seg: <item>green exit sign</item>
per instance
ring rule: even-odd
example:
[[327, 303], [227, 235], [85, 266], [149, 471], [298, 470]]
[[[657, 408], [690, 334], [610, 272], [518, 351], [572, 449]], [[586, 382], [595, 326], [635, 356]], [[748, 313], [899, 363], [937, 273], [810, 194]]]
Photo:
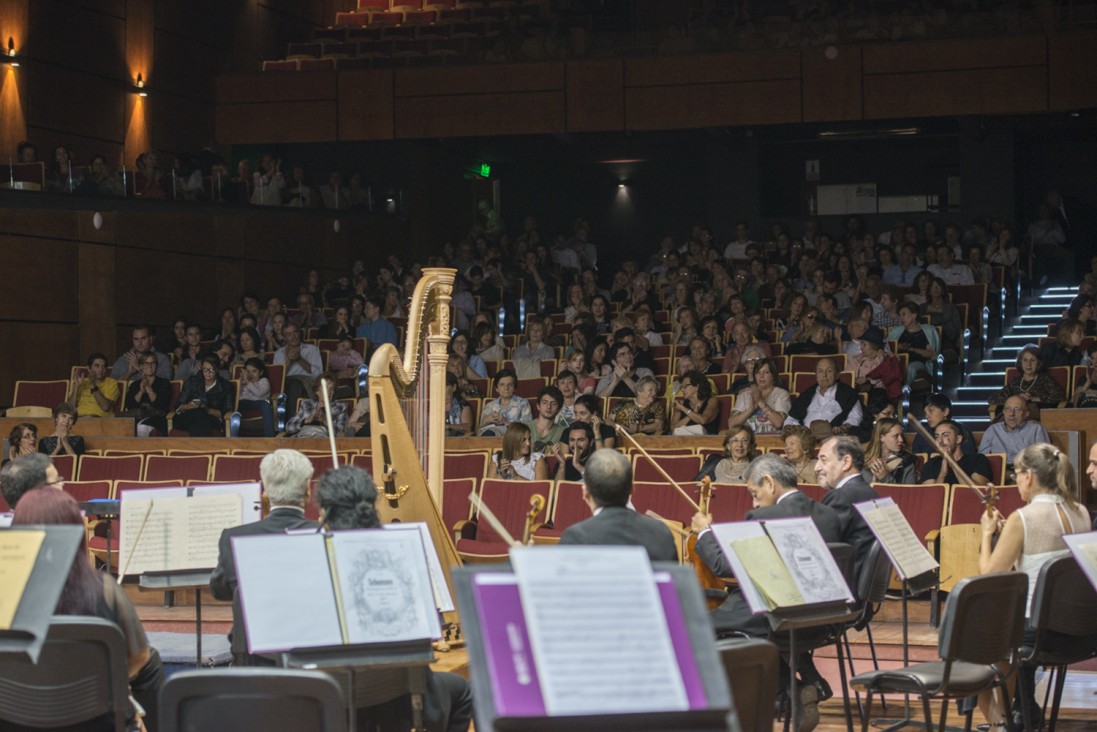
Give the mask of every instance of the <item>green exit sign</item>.
[[490, 164], [486, 163], [481, 163], [479, 167], [479, 175], [485, 178], [489, 178], [491, 173], [491, 168]]

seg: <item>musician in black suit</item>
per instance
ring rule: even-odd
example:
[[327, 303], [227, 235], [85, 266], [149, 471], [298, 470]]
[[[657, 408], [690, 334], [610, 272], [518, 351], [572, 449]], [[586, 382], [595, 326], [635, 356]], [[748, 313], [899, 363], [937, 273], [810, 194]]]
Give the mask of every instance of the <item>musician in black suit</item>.
[[874, 538], [867, 524], [855, 508], [854, 504], [877, 499], [879, 495], [864, 479], [861, 472], [864, 466], [864, 454], [859, 442], [853, 437], [844, 436], [829, 438], [822, 443], [816, 465], [816, 473], [822, 486], [828, 490], [821, 502], [837, 512], [841, 526], [839, 541], [852, 545], [855, 555], [855, 580], [859, 576], [862, 565]]
[[636, 545], [644, 547], [652, 561], [678, 561], [678, 555], [674, 538], [667, 526], [657, 520], [638, 513], [628, 506], [632, 488], [632, 468], [627, 457], [613, 449], [601, 449], [594, 452], [586, 464], [584, 476], [583, 497], [592, 510], [594, 516], [567, 528], [561, 535], [559, 544], [604, 545]]
[[237, 578], [231, 543], [233, 537], [283, 533], [288, 530], [318, 528], [320, 524], [305, 518], [309, 483], [314, 471], [312, 464], [306, 456], [296, 450], [279, 449], [265, 456], [260, 464], [260, 476], [271, 508], [267, 517], [257, 523], [245, 524], [224, 530], [220, 538], [218, 563], [210, 578], [210, 591], [216, 599], [233, 601], [234, 624], [230, 637], [234, 657], [239, 664], [254, 665], [256, 658], [247, 656], [244, 630], [239, 624], [239, 607], [235, 598]]
[[[814, 500], [798, 490], [795, 468], [782, 457], [775, 455], [763, 455], [754, 459], [747, 470], [746, 483], [756, 506], [744, 516], [746, 521], [798, 517], [811, 517], [825, 542], [841, 542], [841, 521], [835, 510]], [[771, 634], [766, 614], [753, 615], [745, 598], [737, 590], [730, 593], [728, 598], [711, 616], [718, 638], [739, 633], [766, 639]], [[799, 701], [805, 710], [801, 719], [818, 721], [817, 703], [831, 697], [833, 693], [815, 667], [810, 654], [805, 653], [797, 660], [798, 674], [803, 684]], [[696, 513], [690, 527], [699, 534], [695, 549], [697, 555], [720, 577], [730, 577], [733, 571], [710, 528], [711, 515]], [[788, 685], [788, 665], [781, 662], [778, 688], [783, 695]], [[801, 730], [811, 729], [814, 724], [804, 723]]]

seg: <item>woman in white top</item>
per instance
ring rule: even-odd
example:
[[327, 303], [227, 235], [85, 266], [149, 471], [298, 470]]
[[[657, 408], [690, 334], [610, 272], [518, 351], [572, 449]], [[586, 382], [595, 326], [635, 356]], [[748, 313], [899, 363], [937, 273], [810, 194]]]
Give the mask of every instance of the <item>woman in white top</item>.
[[487, 469], [487, 477], [509, 480], [549, 480], [548, 471], [541, 452], [531, 452], [531, 433], [529, 427], [521, 423], [510, 423], [503, 438], [502, 449], [495, 452]]
[[738, 392], [729, 420], [729, 428], [734, 428], [744, 425], [749, 426], [755, 434], [775, 434], [780, 431], [791, 407], [790, 393], [778, 384], [778, 370], [772, 359], [764, 359], [756, 364], [753, 371], [754, 383]]
[[[1017, 484], [1025, 506], [1004, 519], [996, 509], [982, 517], [982, 540], [980, 554], [980, 573], [988, 574], [1016, 569], [1029, 576], [1028, 597], [1025, 610], [1028, 614], [1036, 580], [1043, 565], [1067, 551], [1062, 535], [1084, 532], [1091, 528], [1087, 510], [1075, 501], [1076, 487], [1073, 467], [1067, 455], [1051, 444], [1037, 443], [1025, 448], [1015, 457], [1014, 464]], [[985, 693], [980, 695], [979, 704], [992, 728], [1004, 728], [1006, 711], [998, 697]], [[1040, 718], [1034, 695], [1035, 667], [1023, 666], [1019, 693], [1028, 696], [1030, 710], [1035, 710], [1035, 720]], [[1026, 629], [1026, 645], [1033, 642], [1035, 635]], [[997, 545], [992, 548], [993, 537], [999, 533]]]

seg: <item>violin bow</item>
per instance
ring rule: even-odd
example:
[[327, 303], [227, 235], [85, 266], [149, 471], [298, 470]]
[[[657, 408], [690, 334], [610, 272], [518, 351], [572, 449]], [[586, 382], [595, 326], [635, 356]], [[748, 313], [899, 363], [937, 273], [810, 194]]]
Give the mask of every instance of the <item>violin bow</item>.
[[665, 471], [645, 449], [637, 442], [633, 436], [619, 424], [614, 424], [613, 427], [617, 432], [628, 439], [632, 444], [655, 468], [683, 497], [697, 512], [700, 512], [700, 507], [696, 501], [681, 487], [679, 483], [669, 476]]
[[335, 440], [335, 435], [331, 410], [331, 405], [327, 390], [327, 380], [322, 377], [320, 381], [321, 389], [321, 394], [325, 412], [325, 418], [331, 453], [333, 464], [333, 468], [338, 468], [339, 464]]

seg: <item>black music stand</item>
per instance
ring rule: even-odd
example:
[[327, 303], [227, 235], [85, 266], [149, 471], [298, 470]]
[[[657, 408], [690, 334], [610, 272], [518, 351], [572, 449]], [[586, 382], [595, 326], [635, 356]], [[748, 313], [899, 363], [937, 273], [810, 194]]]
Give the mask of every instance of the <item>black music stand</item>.
[[121, 501], [117, 499], [94, 499], [87, 501], [83, 501], [78, 504], [85, 514], [93, 515], [105, 522], [106, 526], [106, 564], [107, 572], [111, 573], [112, 535], [112, 527], [114, 522], [120, 515], [120, 507]]
[[0, 630], [0, 657], [36, 663], [46, 638], [53, 614], [70, 571], [84, 532], [83, 526], [69, 525], [22, 525], [0, 529], [0, 547], [5, 537], [22, 532], [44, 532], [45, 536], [39, 549], [30, 574], [8, 629]]
[[165, 594], [165, 607], [173, 607], [174, 592], [178, 590], [195, 589], [196, 668], [200, 668], [202, 664], [202, 633], [201, 596], [203, 588], [208, 588], [212, 570], [187, 570], [175, 572], [152, 572], [144, 573], [139, 576], [139, 587], [143, 589], [156, 590], [163, 590]]

